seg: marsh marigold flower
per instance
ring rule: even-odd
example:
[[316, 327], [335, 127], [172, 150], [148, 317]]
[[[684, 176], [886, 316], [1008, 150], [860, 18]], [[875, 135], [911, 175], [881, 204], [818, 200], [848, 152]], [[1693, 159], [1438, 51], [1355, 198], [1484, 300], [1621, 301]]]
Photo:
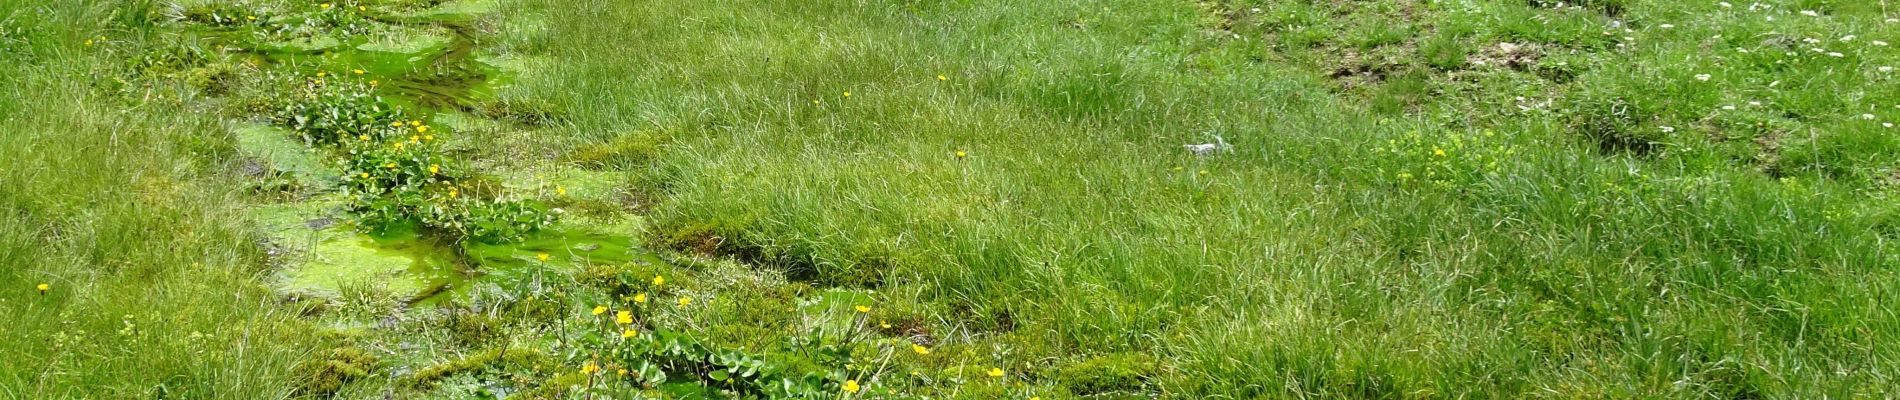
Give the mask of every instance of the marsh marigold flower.
[[637, 335], [637, 331], [630, 329], [624, 330], [621, 336], [623, 339], [632, 338]]
[[647, 301], [647, 297], [646, 293], [640, 293], [633, 296], [633, 301], [638, 304], [643, 304]]
[[848, 393], [856, 393], [861, 389], [857, 381], [853, 380], [846, 380], [842, 386], [842, 390]]
[[632, 317], [630, 311], [623, 310], [618, 312], [615, 318], [615, 323], [623, 325], [628, 325], [632, 324]]

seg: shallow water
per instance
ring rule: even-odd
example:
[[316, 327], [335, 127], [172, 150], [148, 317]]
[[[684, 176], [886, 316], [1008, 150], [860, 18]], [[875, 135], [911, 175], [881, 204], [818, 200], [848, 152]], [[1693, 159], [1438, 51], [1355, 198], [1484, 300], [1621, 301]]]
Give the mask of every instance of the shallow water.
[[[336, 296], [353, 287], [384, 291], [406, 297], [411, 305], [432, 305], [466, 292], [476, 283], [489, 282], [509, 287], [523, 281], [515, 277], [549, 269], [566, 269], [595, 264], [660, 263], [664, 261], [638, 247], [629, 228], [565, 222], [515, 243], [499, 244], [448, 241], [414, 227], [396, 227], [372, 234], [361, 232], [348, 225], [342, 201], [330, 193], [341, 173], [323, 159], [318, 150], [305, 147], [290, 131], [263, 125], [246, 125], [237, 127], [240, 151], [270, 170], [294, 178], [300, 187], [318, 193], [303, 199], [257, 207], [257, 220], [283, 254], [278, 286], [286, 292]], [[255, 63], [307, 74], [363, 70], [360, 79], [377, 81], [377, 93], [398, 107], [436, 119], [482, 119], [470, 111], [495, 97], [496, 89], [509, 81], [508, 72], [475, 56], [479, 43], [471, 24], [477, 13], [488, 12], [487, 2], [463, 1], [408, 14], [372, 16], [384, 29], [372, 35], [351, 36], [347, 41], [327, 38], [266, 41], [251, 27], [207, 27], [200, 33], [227, 43]], [[483, 125], [508, 126], [505, 122], [483, 119]], [[447, 134], [454, 134], [452, 125], [437, 126]], [[550, 257], [545, 263], [536, 259], [541, 253]]]

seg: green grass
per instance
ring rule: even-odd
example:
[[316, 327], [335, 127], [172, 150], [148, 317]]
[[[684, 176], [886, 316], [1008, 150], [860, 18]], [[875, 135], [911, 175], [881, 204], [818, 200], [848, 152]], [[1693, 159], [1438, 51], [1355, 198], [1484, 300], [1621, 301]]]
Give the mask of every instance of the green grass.
[[[220, 123], [180, 107], [190, 95], [178, 85], [129, 84], [108, 79], [126, 72], [125, 55], [164, 39], [138, 23], [140, 4], [83, 4], [75, 2], [8, 2], [0, 8], [0, 133], [0, 205], [0, 319], [6, 322], [0, 333], [0, 398], [287, 398], [296, 384], [289, 371], [315, 344], [296, 321], [294, 311], [279, 307], [260, 282], [263, 253], [250, 241], [248, 225], [236, 217], [235, 182], [216, 177], [230, 154]], [[35, 289], [42, 282], [51, 288], [43, 294]]]
[[[31, 0], [0, 5], [0, 174], [0, 321], [0, 398], [536, 398], [754, 396], [996, 398], [1874, 398], [1900, 396], [1900, 327], [1894, 192], [1900, 173], [1900, 86], [1895, 86], [1900, 10], [1885, 0], [1740, 2], [1452, 0], [890, 1], [846, 0], [344, 1], [331, 8], [276, 0], [80, 3]], [[513, 232], [520, 244], [441, 237], [458, 286], [431, 304], [406, 305], [408, 291], [381, 280], [339, 281], [331, 294], [267, 286], [302, 267], [270, 264], [261, 245], [306, 215], [259, 218], [274, 209], [332, 209], [326, 180], [363, 155], [341, 147], [306, 147], [259, 125], [285, 106], [318, 106], [308, 118], [365, 111], [360, 103], [319, 104], [292, 91], [325, 70], [334, 87], [380, 77], [392, 104], [438, 128], [440, 153], [471, 194], [560, 208], [561, 223]], [[436, 53], [448, 28], [452, 22], [475, 64], [405, 65], [403, 54], [335, 49], [319, 54], [253, 54], [220, 48], [339, 42]], [[211, 13], [265, 15], [255, 36], [219, 35]], [[263, 183], [241, 170], [254, 161], [285, 169]], [[1181, 146], [1220, 140], [1233, 148], [1201, 158]], [[366, 219], [363, 206], [336, 213]], [[361, 129], [336, 125], [344, 141]]]
[[[1900, 330], [1882, 305], [1894, 300], [1888, 176], [1893, 169], [1893, 87], [1877, 68], [1900, 60], [1871, 40], [1891, 41], [1900, 31], [1874, 3], [1776, 2], [1772, 12], [1668, 2], [1624, 2], [1612, 17], [1603, 5], [1557, 9], [1506, 1], [1410, 2], [1065, 2], [661, 1], [545, 5], [554, 24], [540, 42], [560, 64], [520, 79], [526, 89], [568, 107], [572, 135], [584, 143], [655, 131], [671, 140], [651, 165], [659, 225], [679, 246], [716, 239], [719, 250], [819, 284], [877, 287], [884, 302], [941, 304], [924, 317], [945, 340], [993, 350], [980, 355], [1034, 378], [1097, 354], [1149, 353], [1162, 360], [1154, 390], [1182, 397], [1801, 397], [1890, 395], [1894, 353], [1882, 349]], [[1820, 38], [1847, 56], [1765, 54], [1763, 37]], [[1233, 153], [1197, 159], [1178, 147], [1218, 136], [1235, 145]], [[1498, 52], [1500, 41], [1537, 48], [1534, 57]]]

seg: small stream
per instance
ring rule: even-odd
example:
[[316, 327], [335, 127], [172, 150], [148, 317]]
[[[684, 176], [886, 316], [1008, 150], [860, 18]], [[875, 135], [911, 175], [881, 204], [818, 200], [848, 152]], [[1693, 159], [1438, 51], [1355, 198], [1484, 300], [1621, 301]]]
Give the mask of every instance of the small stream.
[[[260, 205], [255, 215], [270, 237], [281, 267], [278, 281], [284, 292], [332, 297], [356, 288], [385, 291], [406, 297], [411, 305], [439, 304], [485, 281], [506, 287], [532, 283], [544, 268], [573, 268], [592, 264], [663, 263], [658, 257], [639, 248], [629, 230], [564, 222], [533, 234], [519, 242], [504, 244], [456, 242], [415, 227], [397, 227], [373, 234], [359, 232], [350, 225], [332, 181], [343, 174], [319, 150], [306, 147], [290, 131], [261, 124], [249, 124], [238, 128], [240, 151], [274, 171], [283, 171], [314, 192], [297, 200]], [[251, 26], [207, 26], [200, 34], [224, 43], [256, 65], [305, 74], [363, 71], [357, 79], [374, 80], [377, 94], [414, 115], [428, 115], [428, 119], [471, 118], [509, 130], [510, 124], [479, 116], [479, 105], [494, 98], [497, 88], [509, 82], [508, 72], [477, 57], [480, 38], [475, 26], [477, 11], [424, 11], [406, 15], [371, 14], [366, 18], [387, 28], [386, 34], [404, 34], [399, 38], [352, 35], [345, 40], [325, 38], [279, 42], [262, 41]], [[437, 125], [444, 135], [477, 134]]]

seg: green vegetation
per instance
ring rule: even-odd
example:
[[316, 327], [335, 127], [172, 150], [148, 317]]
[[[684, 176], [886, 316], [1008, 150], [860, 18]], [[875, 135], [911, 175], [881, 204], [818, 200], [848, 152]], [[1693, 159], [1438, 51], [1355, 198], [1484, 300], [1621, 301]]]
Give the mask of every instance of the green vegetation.
[[1900, 173], [1900, 52], [1900, 11], [1883, 1], [1202, 0], [950, 1], [164, 0], [97, 3], [28, 0], [0, 3], [0, 69], [0, 194], [0, 320], [0, 398], [973, 398], [1882, 398], [1900, 395], [1899, 335], [1895, 189]]

